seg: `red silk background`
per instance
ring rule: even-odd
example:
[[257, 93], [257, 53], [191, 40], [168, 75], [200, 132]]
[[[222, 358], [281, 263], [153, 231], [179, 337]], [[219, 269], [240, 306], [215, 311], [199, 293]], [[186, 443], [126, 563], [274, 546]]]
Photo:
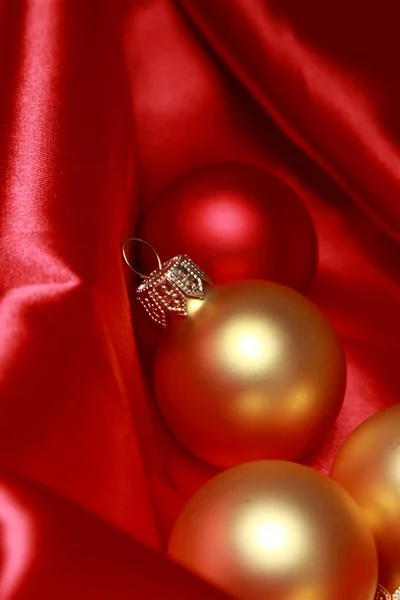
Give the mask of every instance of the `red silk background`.
[[159, 418], [136, 349], [129, 298], [131, 283], [121, 261], [121, 242], [134, 231], [141, 208], [177, 176], [202, 164], [232, 161], [266, 167], [286, 181], [306, 203], [316, 225], [320, 252], [318, 274], [310, 296], [335, 325], [347, 354], [349, 378], [344, 409], [312, 465], [326, 473], [340, 444], [360, 421], [399, 399], [400, 303], [400, 94], [398, 38], [400, 7], [397, 0], [308, 0], [97, 0], [0, 0], [0, 240], [1, 252], [0, 285], [0, 595], [1, 599], [173, 598], [224, 598], [200, 581], [171, 564], [160, 553], [182, 503], [215, 471], [187, 454], [166, 431]]

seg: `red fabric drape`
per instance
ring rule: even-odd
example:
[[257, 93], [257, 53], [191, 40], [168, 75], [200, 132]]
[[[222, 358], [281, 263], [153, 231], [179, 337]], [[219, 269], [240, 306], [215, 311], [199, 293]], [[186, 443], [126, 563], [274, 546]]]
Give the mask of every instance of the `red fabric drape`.
[[400, 147], [398, 26], [400, 10], [397, 0], [325, 0], [218, 0], [98, 0], [0, 0], [0, 466], [4, 473], [0, 489], [0, 597], [7, 599], [169, 597], [213, 597], [204, 584], [171, 565], [159, 554], [181, 504], [215, 471], [193, 458], [173, 440], [159, 419], [148, 383], [142, 372], [132, 326], [129, 298], [130, 284], [119, 253], [124, 237], [134, 231], [141, 208], [178, 175], [205, 163], [234, 161], [266, 167], [286, 181], [305, 202], [316, 224], [320, 253], [318, 274], [310, 296], [334, 323], [345, 348], [350, 373], [345, 405], [338, 421], [312, 465], [326, 472], [340, 443], [362, 419], [399, 398], [400, 317]]

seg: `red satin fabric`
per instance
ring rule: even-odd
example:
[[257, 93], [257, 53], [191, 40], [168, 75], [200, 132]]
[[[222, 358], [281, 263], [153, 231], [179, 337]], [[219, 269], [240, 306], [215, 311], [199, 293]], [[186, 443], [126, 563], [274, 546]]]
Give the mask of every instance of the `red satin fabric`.
[[350, 376], [344, 410], [312, 465], [326, 472], [340, 443], [362, 419], [399, 399], [400, 303], [400, 148], [398, 23], [400, 10], [397, 0], [284, 1], [280, 0], [99, 0], [0, 0], [0, 245], [0, 466], [14, 476], [3, 476], [0, 493], [1, 552], [0, 557], [0, 595], [1, 599], [108, 598], [214, 597], [209, 589], [159, 556], [175, 516], [190, 494], [215, 471], [184, 452], [168, 433], [158, 417], [145, 369], [141, 370], [131, 322], [129, 296], [130, 284], [119, 253], [124, 236], [133, 233], [141, 209], [176, 176], [205, 163], [235, 161], [266, 167], [284, 179], [304, 200], [315, 222], [321, 255], [312, 297], [333, 322], [345, 346]]

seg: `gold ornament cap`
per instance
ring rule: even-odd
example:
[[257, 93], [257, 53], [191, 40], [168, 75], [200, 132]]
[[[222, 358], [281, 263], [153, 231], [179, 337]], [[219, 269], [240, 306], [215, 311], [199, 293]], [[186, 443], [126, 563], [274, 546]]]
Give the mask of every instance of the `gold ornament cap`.
[[[205, 299], [203, 281], [212, 284], [211, 279], [186, 255], [179, 255], [172, 258], [163, 263], [154, 247], [148, 242], [139, 238], [128, 238], [123, 245], [123, 258], [132, 271], [144, 280], [136, 289], [137, 299], [142, 305], [152, 320], [159, 325], [166, 328], [167, 324], [167, 312], [173, 313], [183, 316], [187, 316], [187, 298]], [[127, 245], [134, 241], [143, 243], [150, 247], [156, 256], [159, 267], [147, 275], [143, 274], [133, 267], [127, 257], [126, 250]]]
[[396, 591], [392, 596], [383, 586], [379, 585], [378, 584], [377, 592], [376, 590], [375, 600], [400, 600], [400, 586]]

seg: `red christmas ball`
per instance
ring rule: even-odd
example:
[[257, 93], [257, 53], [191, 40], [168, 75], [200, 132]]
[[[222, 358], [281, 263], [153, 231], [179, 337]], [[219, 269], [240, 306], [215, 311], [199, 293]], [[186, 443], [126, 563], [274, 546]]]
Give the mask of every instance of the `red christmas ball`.
[[[277, 282], [302, 292], [307, 292], [313, 280], [317, 261], [317, 244], [315, 230], [310, 215], [297, 195], [283, 182], [265, 170], [241, 164], [214, 164], [205, 166], [184, 175], [168, 186], [145, 211], [141, 225], [140, 236], [155, 246], [163, 261], [179, 254], [186, 253], [217, 283], [243, 279], [263, 279]], [[154, 257], [146, 250], [138, 257], [142, 272], [149, 272], [155, 268]]]

